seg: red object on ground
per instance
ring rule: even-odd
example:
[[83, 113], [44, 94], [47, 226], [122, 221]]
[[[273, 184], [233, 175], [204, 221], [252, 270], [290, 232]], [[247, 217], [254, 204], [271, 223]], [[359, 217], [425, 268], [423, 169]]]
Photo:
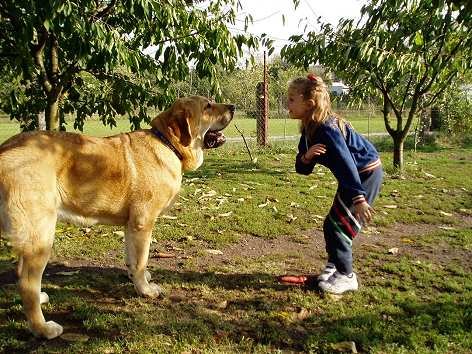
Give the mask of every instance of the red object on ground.
[[285, 275], [283, 276], [279, 276], [278, 279], [279, 282], [284, 284], [293, 285], [304, 285], [307, 283], [308, 279], [308, 277], [306, 276], [299, 276], [289, 275]]

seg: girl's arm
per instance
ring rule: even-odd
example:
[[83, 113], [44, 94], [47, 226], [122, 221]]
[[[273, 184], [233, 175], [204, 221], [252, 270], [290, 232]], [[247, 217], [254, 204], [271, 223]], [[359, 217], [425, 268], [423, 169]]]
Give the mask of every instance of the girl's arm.
[[307, 160], [305, 154], [307, 152], [308, 148], [304, 133], [303, 135], [302, 133], [298, 146], [298, 153], [296, 157], [295, 168], [296, 172], [300, 174], [307, 175], [311, 174], [313, 170], [315, 165], [315, 161], [313, 159], [310, 161]]
[[330, 126], [327, 126], [323, 131], [323, 141], [327, 147], [330, 169], [333, 173], [338, 181], [342, 189], [347, 193], [347, 197], [351, 199], [354, 204], [365, 202], [365, 197], [366, 193], [363, 189], [358, 171], [346, 142], [345, 138], [339, 128]]

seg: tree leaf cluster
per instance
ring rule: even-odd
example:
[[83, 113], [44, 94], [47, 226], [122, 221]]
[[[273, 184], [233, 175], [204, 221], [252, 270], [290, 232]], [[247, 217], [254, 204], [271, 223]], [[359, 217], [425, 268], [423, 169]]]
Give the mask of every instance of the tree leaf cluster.
[[[199, 76], [208, 78], [212, 90], [217, 93], [220, 88], [216, 64], [228, 70], [233, 69], [245, 48], [254, 48], [259, 44], [252, 35], [230, 33], [228, 26], [234, 24], [237, 12], [235, 0], [219, 0], [204, 4], [197, 1], [169, 0], [74, 0], [70, 1], [50, 0], [5, 0], [0, 5], [0, 56], [7, 65], [1, 70], [2, 81], [8, 80], [12, 83], [9, 96], [24, 99], [2, 98], [2, 108], [14, 118], [22, 120], [26, 111], [31, 117], [45, 109], [49, 129], [57, 129], [60, 114], [75, 112], [77, 127], [82, 128], [85, 118], [97, 113], [103, 118], [105, 123], [113, 125], [114, 117], [123, 114], [128, 115], [134, 127], [138, 127], [140, 122], [147, 119], [147, 106], [153, 106], [162, 109], [174, 98], [174, 91], [168, 89], [172, 82], [185, 80], [191, 69]], [[30, 105], [30, 101], [42, 103]]]

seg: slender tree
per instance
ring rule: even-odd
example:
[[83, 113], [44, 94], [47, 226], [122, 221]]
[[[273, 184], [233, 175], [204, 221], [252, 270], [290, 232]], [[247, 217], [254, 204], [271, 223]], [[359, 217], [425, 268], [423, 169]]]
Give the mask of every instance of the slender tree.
[[8, 65], [0, 70], [2, 81], [15, 79], [10, 86], [7, 98], [2, 101], [2, 108], [15, 118], [22, 121], [24, 129], [30, 129], [36, 125], [34, 117], [41, 111], [45, 111], [47, 129], [56, 130], [60, 128], [64, 112], [76, 112], [75, 125], [81, 129], [85, 118], [93, 114], [99, 114], [104, 123], [113, 125], [115, 115], [126, 113], [136, 128], [143, 119], [148, 119], [147, 113], [149, 105], [162, 108], [174, 97], [170, 86], [171, 82], [187, 79], [191, 65], [199, 76], [207, 77], [213, 90], [218, 91], [219, 84], [215, 69], [217, 64], [226, 69], [233, 68], [244, 47], [253, 48], [258, 45], [254, 37], [242, 34], [234, 35], [228, 30], [228, 25], [234, 24], [239, 4], [238, 0], [217, 0], [204, 4], [199, 1], [179, 0], [1, 0], [0, 5], [0, 58]]
[[454, 0], [373, 0], [361, 9], [361, 19], [357, 22], [351, 19], [342, 19], [335, 29], [329, 24], [319, 23], [320, 31], [290, 37], [293, 43], [283, 47], [281, 54], [288, 61], [307, 68], [311, 63], [318, 62], [334, 72], [351, 86], [351, 93], [361, 98], [380, 96], [383, 102], [383, 113], [386, 129], [394, 142], [393, 165], [401, 170], [403, 166], [403, 145], [415, 117], [421, 110], [434, 104], [454, 78], [471, 68], [472, 55], [472, 7], [470, 1]]

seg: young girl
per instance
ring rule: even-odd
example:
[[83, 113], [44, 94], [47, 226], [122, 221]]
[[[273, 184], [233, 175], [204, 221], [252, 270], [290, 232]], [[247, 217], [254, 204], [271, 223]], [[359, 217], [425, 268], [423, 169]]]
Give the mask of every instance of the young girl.
[[320, 290], [336, 294], [358, 290], [357, 276], [353, 271], [352, 241], [363, 225], [371, 221], [374, 212], [371, 206], [381, 187], [383, 172], [378, 153], [372, 144], [359, 134], [345, 121], [332, 112], [329, 94], [322, 79], [310, 73], [306, 78], [297, 78], [290, 84], [288, 92], [288, 105], [289, 113], [292, 118], [301, 120], [301, 134], [295, 166], [297, 173], [309, 175], [317, 163], [325, 166], [333, 173], [338, 182], [338, 188], [330, 211], [324, 222], [323, 230], [328, 258], [327, 265], [318, 278]]

